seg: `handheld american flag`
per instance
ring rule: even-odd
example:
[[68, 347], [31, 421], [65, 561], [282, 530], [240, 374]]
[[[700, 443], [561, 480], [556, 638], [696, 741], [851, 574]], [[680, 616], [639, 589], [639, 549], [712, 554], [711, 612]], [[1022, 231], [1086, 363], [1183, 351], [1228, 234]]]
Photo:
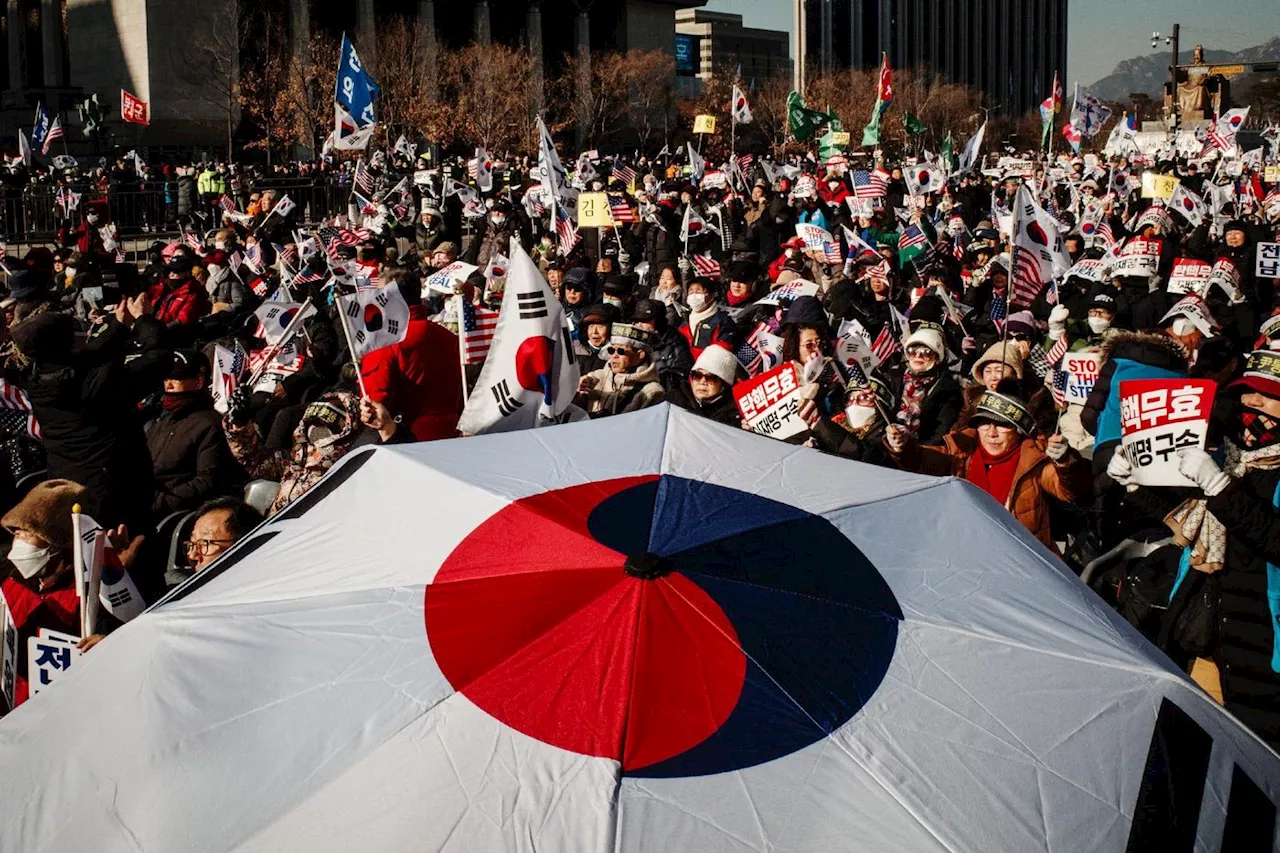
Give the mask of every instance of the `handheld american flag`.
[[25, 432], [29, 437], [37, 440], [43, 437], [40, 427], [36, 420], [28, 397], [24, 389], [12, 384], [6, 379], [0, 377], [0, 423], [7, 432]]
[[473, 364], [482, 363], [489, 354], [500, 312], [473, 305], [459, 294], [457, 299], [461, 305], [460, 310], [461, 314], [459, 325], [463, 358], [464, 364]]

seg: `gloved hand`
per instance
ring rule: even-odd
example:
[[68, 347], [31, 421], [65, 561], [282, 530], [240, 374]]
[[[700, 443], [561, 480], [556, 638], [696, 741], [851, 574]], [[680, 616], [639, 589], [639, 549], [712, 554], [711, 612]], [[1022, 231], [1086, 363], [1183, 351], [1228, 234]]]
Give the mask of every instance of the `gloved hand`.
[[621, 270], [624, 274], [631, 272], [631, 256], [628, 252], [620, 251], [618, 258], [618, 263]]
[[1106, 472], [1111, 479], [1123, 486], [1132, 486], [1134, 478], [1134, 472], [1133, 467], [1122, 448], [1117, 448], [1107, 467]]
[[1045, 454], [1050, 460], [1056, 463], [1063, 459], [1066, 455], [1070, 448], [1069, 444], [1061, 434], [1055, 434], [1049, 438], [1046, 445]]
[[250, 388], [242, 385], [235, 390], [228, 399], [228, 409], [226, 417], [230, 424], [237, 427], [246, 425], [251, 420], [250, 397]]
[[901, 454], [908, 444], [909, 436], [905, 428], [898, 425], [890, 425], [886, 430], [885, 437], [885, 441], [891, 453], [896, 456]]
[[678, 259], [677, 264], [678, 268], [681, 273], [688, 273], [691, 269], [691, 262], [687, 257], [682, 256]]
[[1199, 448], [1187, 447], [1179, 450], [1177, 454], [1179, 458], [1179, 473], [1193, 481], [1209, 498], [1217, 495], [1231, 483], [1231, 477], [1221, 470], [1209, 454]]
[[1050, 339], [1056, 341], [1061, 339], [1066, 332], [1066, 325], [1070, 315], [1069, 309], [1063, 305], [1057, 305], [1051, 311], [1048, 319], [1049, 335]]

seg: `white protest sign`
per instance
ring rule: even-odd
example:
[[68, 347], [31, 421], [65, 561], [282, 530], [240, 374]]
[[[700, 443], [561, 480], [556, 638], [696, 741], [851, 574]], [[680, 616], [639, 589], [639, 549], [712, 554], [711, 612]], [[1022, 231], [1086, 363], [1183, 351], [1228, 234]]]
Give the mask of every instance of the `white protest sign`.
[[1064, 278], [1078, 277], [1084, 280], [1096, 283], [1105, 281], [1107, 270], [1107, 265], [1104, 261], [1097, 259], [1082, 259], [1074, 264], [1065, 274]]
[[478, 270], [478, 266], [459, 261], [455, 262], [431, 274], [426, 281], [427, 287], [434, 291], [449, 295], [453, 295], [455, 282], [463, 282], [473, 273]]
[[1157, 274], [1162, 243], [1160, 240], [1135, 240], [1128, 241], [1121, 250], [1120, 255], [1111, 266], [1112, 277], [1127, 276], [1141, 277], [1139, 276], [1153, 277]]
[[1280, 243], [1257, 243], [1256, 252], [1255, 276], [1259, 278], [1280, 278]]
[[1167, 289], [1170, 294], [1195, 294], [1204, 297], [1208, 290], [1210, 277], [1213, 269], [1211, 264], [1200, 260], [1185, 258], [1177, 258], [1174, 263]]
[[1065, 397], [1067, 404], [1083, 404], [1087, 399], [1097, 379], [1101, 365], [1101, 355], [1096, 352], [1067, 353], [1064, 357], [1062, 368], [1068, 375]]
[[808, 427], [798, 414], [800, 402], [800, 377], [794, 365], [789, 362], [756, 377], [739, 383], [733, 388], [736, 403], [746, 425], [756, 433], [778, 439], [787, 439], [807, 431]]
[[875, 209], [874, 200], [866, 198], [859, 198], [852, 196], [848, 196], [845, 201], [853, 218], [865, 217], [872, 220], [875, 216]]
[[1184, 447], [1204, 448], [1216, 389], [1215, 381], [1172, 378], [1168, 379], [1128, 380], [1120, 383], [1120, 394], [1123, 449], [1134, 470], [1134, 483], [1144, 486], [1173, 486], [1192, 487], [1196, 485], [1179, 472], [1177, 451]]
[[1233, 297], [1238, 293], [1242, 278], [1240, 272], [1229, 258], [1218, 258], [1212, 267], [1209, 279], [1209, 286], [1217, 285], [1229, 297]]
[[757, 302], [758, 305], [777, 305], [792, 301], [801, 296], [816, 296], [820, 287], [816, 283], [801, 279], [797, 279], [775, 289]]
[[3, 595], [0, 593], [0, 690], [9, 709], [14, 707], [14, 695], [18, 662], [18, 630]]
[[27, 646], [28, 658], [28, 680], [29, 696], [33, 697], [48, 687], [69, 670], [74, 662], [82, 653], [77, 647], [80, 637], [49, 630], [41, 630], [38, 636], [29, 638]]

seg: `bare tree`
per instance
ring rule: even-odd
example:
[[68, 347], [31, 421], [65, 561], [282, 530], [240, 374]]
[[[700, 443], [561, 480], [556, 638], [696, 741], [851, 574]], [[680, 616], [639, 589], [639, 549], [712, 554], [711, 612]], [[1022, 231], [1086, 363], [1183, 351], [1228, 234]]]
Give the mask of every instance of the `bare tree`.
[[491, 150], [517, 149], [526, 142], [529, 132], [527, 91], [526, 86], [532, 67], [531, 57], [526, 50], [493, 43], [487, 46], [473, 45], [452, 54], [446, 64], [446, 90], [454, 105], [452, 127], [455, 141], [482, 145]]
[[[169, 43], [172, 65], [179, 80], [189, 86], [191, 100], [209, 105], [217, 113], [225, 117], [227, 162], [233, 158], [233, 134], [239, 115], [240, 84], [239, 65], [240, 49], [245, 31], [235, 3], [230, 0], [210, 0], [199, 7], [194, 20], [185, 22], [190, 31], [200, 33], [199, 37], [188, 40], [173, 39]], [[200, 121], [202, 117], [188, 114], [193, 120]]]

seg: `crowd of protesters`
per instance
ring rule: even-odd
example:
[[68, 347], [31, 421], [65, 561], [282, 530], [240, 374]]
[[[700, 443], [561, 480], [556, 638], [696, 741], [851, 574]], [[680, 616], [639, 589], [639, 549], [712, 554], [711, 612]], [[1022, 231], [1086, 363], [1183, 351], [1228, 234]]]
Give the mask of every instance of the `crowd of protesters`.
[[[503, 289], [489, 268], [514, 238], [524, 244], [565, 309], [581, 378], [575, 403], [592, 419], [668, 402], [720, 423], [745, 428], [734, 387], [771, 366], [792, 363], [803, 380], [802, 433], [788, 440], [873, 465], [962, 478], [991, 496], [1274, 748], [1280, 742], [1280, 491], [1280, 317], [1275, 280], [1255, 276], [1255, 248], [1280, 234], [1280, 192], [1254, 168], [1225, 169], [1175, 156], [1041, 158], [953, 175], [941, 189], [911, 196], [898, 161], [735, 158], [722, 169], [694, 176], [684, 158], [583, 158], [573, 186], [608, 194], [616, 226], [558, 233], [532, 157], [494, 165], [480, 188], [462, 160], [441, 164], [381, 151], [357, 170], [350, 208], [326, 223], [302, 223], [277, 192], [257, 192], [236, 168], [174, 169], [176, 211], [200, 203], [217, 224], [151, 247], [142, 266], [118, 261], [107, 209], [90, 186], [65, 221], [58, 244], [8, 258], [2, 369], [10, 406], [4, 410], [3, 526], [13, 537], [2, 591], [22, 637], [41, 627], [75, 631], [69, 507], [79, 504], [107, 529], [149, 600], [214, 560], [257, 522], [305, 493], [341, 456], [362, 445], [454, 438], [474, 369], [461, 368], [456, 301], [424, 286], [425, 279], [461, 259], [478, 267], [453, 290], [474, 308], [498, 309]], [[1219, 383], [1207, 447], [1181, 449], [1178, 465], [1190, 488], [1140, 488], [1119, 437], [1119, 383], [1155, 377], [1209, 378]], [[362, 359], [358, 375], [334, 307], [333, 263], [353, 264], [384, 285], [393, 284], [411, 308], [407, 337]], [[1017, 300], [1008, 211], [1024, 184], [1058, 224], [1073, 266], [1023, 305]], [[1137, 190], [1144, 170], [1171, 175], [1215, 202], [1200, 224]], [[1098, 352], [1102, 367], [1086, 401], [1069, 402], [1058, 392], [1063, 352]], [[1177, 259], [1230, 263], [1235, 277], [1189, 295], [1168, 289]], [[315, 307], [287, 347], [264, 332], [262, 308], [284, 288], [288, 303]], [[215, 347], [245, 353], [240, 388], [215, 411]], [[877, 355], [873, 369], [851, 369], [836, 352], [853, 327]], [[1135, 240], [1159, 247], [1149, 268], [1114, 263]], [[817, 248], [797, 234], [800, 224], [821, 225], [835, 245]], [[349, 241], [313, 240], [317, 225], [342, 228]]]

